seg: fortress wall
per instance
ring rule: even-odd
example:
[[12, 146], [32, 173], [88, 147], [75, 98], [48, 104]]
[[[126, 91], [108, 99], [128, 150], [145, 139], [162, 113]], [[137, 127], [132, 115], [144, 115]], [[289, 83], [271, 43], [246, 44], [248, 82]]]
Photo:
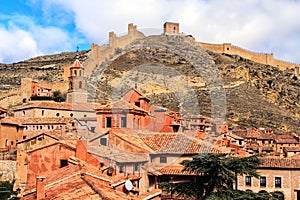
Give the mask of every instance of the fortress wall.
[[62, 93], [67, 92], [67, 91], [69, 87], [69, 83], [68, 81], [54, 82], [42, 81], [38, 81], [38, 84], [39, 86], [51, 89], [52, 92], [58, 90], [60, 90]]
[[115, 49], [119, 48], [123, 48], [127, 45], [131, 43], [133, 41], [137, 39], [143, 38], [145, 37], [142, 33], [137, 30], [137, 26], [132, 24], [128, 24], [128, 33], [125, 35], [118, 37], [114, 32], [110, 32], [109, 35], [109, 44], [107, 45], [100, 46], [96, 44], [92, 44], [91, 46], [91, 50], [88, 56], [89, 58], [83, 64], [85, 68], [85, 76], [89, 76], [97, 65], [99, 65], [107, 58], [115, 52]]
[[253, 61], [259, 63], [263, 64], [267, 64], [273, 66], [279, 67], [280, 70], [292, 69], [296, 68], [295, 71], [296, 72], [300, 65], [298, 64], [293, 63], [279, 60], [275, 59], [273, 53], [267, 54], [269, 53], [257, 53], [229, 44], [231, 43], [217, 44], [212, 44], [199, 42], [199, 43], [204, 49], [218, 53], [224, 53], [234, 55], [238, 55], [242, 57]]

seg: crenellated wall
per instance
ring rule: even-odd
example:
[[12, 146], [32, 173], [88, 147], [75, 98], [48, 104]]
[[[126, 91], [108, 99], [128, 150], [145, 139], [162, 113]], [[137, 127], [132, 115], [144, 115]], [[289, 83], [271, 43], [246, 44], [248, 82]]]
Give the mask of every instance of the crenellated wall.
[[199, 43], [204, 49], [218, 53], [222, 53], [234, 55], [238, 55], [244, 58], [263, 64], [265, 64], [277, 67], [282, 70], [291, 69], [295, 69], [295, 73], [299, 75], [299, 69], [300, 65], [298, 64], [280, 60], [276, 59], [274, 59], [274, 57], [273, 53], [267, 54], [269, 53], [258, 53], [247, 50], [231, 44], [229, 43], [218, 44], [214, 44], [199, 42]]
[[91, 46], [91, 50], [89, 53], [88, 57], [89, 57], [83, 64], [85, 68], [85, 75], [88, 76], [91, 74], [95, 67], [99, 65], [107, 58], [111, 55], [113, 55], [116, 50], [120, 48], [124, 48], [125, 46], [129, 44], [133, 41], [137, 39], [143, 38], [145, 37], [143, 33], [142, 33], [137, 30], [137, 26], [132, 23], [128, 24], [128, 33], [125, 35], [119, 37], [113, 32], [109, 32], [109, 44], [104, 45], [100, 46], [96, 44], [92, 44]]

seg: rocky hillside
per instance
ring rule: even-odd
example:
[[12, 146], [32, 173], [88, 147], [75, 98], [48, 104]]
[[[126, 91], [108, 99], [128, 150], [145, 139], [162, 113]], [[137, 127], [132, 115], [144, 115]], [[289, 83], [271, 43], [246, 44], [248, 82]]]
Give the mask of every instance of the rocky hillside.
[[[0, 92], [4, 93], [8, 90], [14, 88], [19, 87], [21, 82], [21, 78], [32, 78], [37, 80], [58, 81], [63, 80], [63, 69], [64, 65], [69, 64], [73, 62], [77, 52], [65, 52], [65, 53], [43, 56], [36, 57], [31, 59], [16, 63], [10, 64], [0, 64]], [[84, 52], [79, 52], [80, 60], [85, 60], [87, 52], [83, 51]]]
[[[200, 107], [200, 113], [208, 116], [212, 116], [212, 112], [222, 112], [226, 108], [226, 118], [231, 125], [238, 124], [249, 127], [267, 127], [272, 128], [277, 132], [284, 132], [299, 133], [300, 121], [300, 93], [300, 79], [292, 73], [281, 71], [274, 67], [253, 62], [237, 56], [216, 54], [212, 52], [204, 52], [200, 51], [199, 56], [200, 60], [204, 63], [199, 73], [191, 63], [172, 51], [165, 51], [159, 48], [146, 48], [128, 52], [122, 55], [113, 56], [93, 72], [98, 76], [88, 78], [93, 86], [89, 92], [98, 96], [92, 98], [102, 101], [120, 97], [128, 87], [136, 87], [150, 98], [153, 104], [160, 105], [178, 111], [182, 111], [182, 104], [187, 103], [186, 107], [190, 107], [192, 111], [197, 111]], [[212, 99], [212, 93], [207, 86], [209, 82], [213, 82], [215, 77], [206, 77], [213, 75], [207, 70], [215, 70], [208, 63], [213, 62], [213, 66], [217, 68], [216, 73], [219, 73], [226, 95], [225, 100], [215, 104], [216, 99]], [[176, 93], [186, 88], [177, 86], [187, 84], [192, 90], [182, 98]], [[186, 99], [192, 99], [195, 96], [199, 102], [185, 102]], [[182, 46], [179, 48], [186, 48], [188, 47]]]
[[[146, 48], [141, 46], [158, 39], [152, 38], [147, 38], [130, 45], [140, 47], [129, 51], [119, 50], [112, 56], [96, 68], [88, 80], [89, 99], [92, 101], [103, 102], [118, 98], [130, 87], [134, 87], [138, 89], [151, 99], [152, 104], [160, 105], [178, 111], [184, 111], [189, 110], [209, 116], [215, 114], [224, 115], [231, 126], [238, 124], [249, 127], [267, 127], [272, 128], [277, 132], [299, 133], [300, 123], [300, 78], [291, 73], [281, 71], [271, 66], [255, 63], [237, 56], [223, 55], [205, 51], [198, 45], [191, 46], [187, 45], [178, 45], [171, 51], [160, 47]], [[75, 53], [63, 53], [61, 54], [39, 57], [22, 62], [9, 65], [0, 65], [0, 79], [2, 92], [5, 87], [17, 87], [21, 77], [31, 77], [42, 80], [60, 81], [62, 78], [63, 66], [74, 61]], [[192, 58], [197, 52], [197, 63], [189, 61], [176, 52], [180, 47], [186, 50], [185, 58]], [[211, 85], [221, 80], [222, 91], [212, 91]], [[81, 61], [88, 59], [87, 52], [81, 52]], [[214, 93], [223, 93], [227, 95], [222, 96]], [[201, 69], [194, 67], [200, 63]], [[162, 38], [160, 42], [170, 38]]]

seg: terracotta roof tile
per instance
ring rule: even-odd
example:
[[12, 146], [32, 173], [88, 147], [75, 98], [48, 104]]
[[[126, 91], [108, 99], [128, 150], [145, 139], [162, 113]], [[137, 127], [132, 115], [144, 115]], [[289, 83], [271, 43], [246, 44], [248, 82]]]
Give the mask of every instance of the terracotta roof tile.
[[299, 138], [297, 136], [286, 134], [275, 134], [275, 142], [278, 143], [289, 144], [287, 143], [292, 144], [298, 144], [299, 142]]
[[169, 165], [164, 167], [159, 170], [158, 170], [161, 174], [166, 175], [195, 175], [195, 173], [190, 173], [186, 171], [182, 171], [184, 167], [181, 165]]
[[263, 139], [274, 139], [273, 134], [270, 134], [268, 133], [264, 130], [253, 128], [249, 128], [248, 127], [247, 132], [246, 138], [250, 138]]
[[[103, 173], [97, 168], [84, 162], [80, 161], [79, 165], [74, 165], [70, 164], [67, 166], [51, 172], [45, 173], [43, 175], [45, 178], [45, 193], [47, 199], [108, 199], [131, 199], [131, 197], [121, 192], [115, 190], [109, 185], [115, 180], [119, 180], [127, 178], [123, 176], [117, 177], [112, 177], [108, 176]], [[35, 184], [27, 187], [24, 193], [23, 200], [35, 199]]]
[[262, 164], [259, 166], [262, 168], [283, 168], [283, 169], [298, 168], [299, 170], [300, 166], [300, 159], [282, 158], [277, 158], [273, 157], [271, 158], [262, 158]]
[[88, 151], [92, 154], [96, 156], [104, 158], [111, 159], [117, 162], [121, 163], [140, 162], [144, 162], [148, 161], [148, 156], [144, 153], [133, 153], [125, 152], [116, 148], [112, 148], [107, 146], [97, 146], [92, 145], [88, 146]]
[[62, 110], [68, 110], [73, 111], [71, 110], [82, 111], [94, 111], [95, 104], [89, 103], [67, 103], [51, 102], [47, 102], [43, 101], [41, 102], [37, 102], [26, 105], [18, 108], [13, 111], [15, 111], [28, 109], [35, 108], [51, 109]]
[[96, 112], [105, 111], [109, 112], [108, 111], [121, 110], [125, 109], [126, 110], [134, 110], [143, 112], [147, 112], [147, 111], [133, 104], [128, 102], [123, 99], [121, 99], [121, 100], [110, 103], [103, 105], [97, 105], [95, 108]]
[[208, 142], [204, 142], [195, 138], [187, 136], [187, 135], [180, 133], [142, 133], [138, 135], [145, 143], [157, 153], [165, 153], [186, 154], [194, 154], [206, 152], [216, 152], [219, 150], [217, 150], [215, 145]]

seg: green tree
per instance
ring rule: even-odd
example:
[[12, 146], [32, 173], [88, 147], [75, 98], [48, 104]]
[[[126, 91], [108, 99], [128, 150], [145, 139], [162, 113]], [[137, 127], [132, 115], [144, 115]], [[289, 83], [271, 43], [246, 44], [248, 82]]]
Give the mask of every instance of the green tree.
[[260, 177], [256, 171], [259, 165], [259, 159], [255, 156], [248, 157], [242, 158], [231, 157], [226, 154], [216, 154], [210, 153], [208, 154], [201, 154], [196, 156], [191, 160], [185, 160], [181, 163], [184, 167], [183, 171], [196, 174], [198, 176], [196, 180], [197, 180], [193, 187], [192, 186], [189, 188], [193, 189], [197, 199], [228, 199], [241, 196], [242, 191], [234, 191], [233, 188], [233, 182], [236, 186], [235, 189], [237, 190], [237, 176], [247, 174], [256, 177]]
[[57, 102], [64, 102], [66, 99], [66, 94], [61, 92], [60, 90], [57, 90], [53, 92], [52, 95], [52, 99]]
[[13, 192], [13, 183], [8, 182], [10, 181], [6, 181], [4, 182], [0, 182], [0, 200], [4, 200], [9, 198], [11, 195], [15, 195], [17, 193]]

